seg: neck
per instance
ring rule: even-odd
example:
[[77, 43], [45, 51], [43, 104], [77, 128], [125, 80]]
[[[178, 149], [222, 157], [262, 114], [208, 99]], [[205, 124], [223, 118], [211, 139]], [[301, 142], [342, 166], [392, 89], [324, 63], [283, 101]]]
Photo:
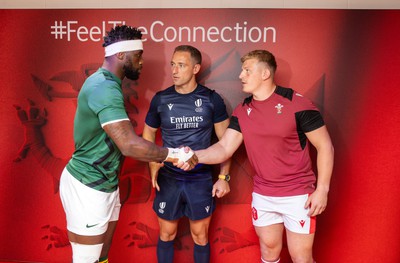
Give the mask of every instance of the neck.
[[118, 67], [116, 63], [110, 58], [106, 58], [103, 63], [101, 67], [109, 71], [115, 75], [120, 79], [121, 79], [122, 81], [125, 76], [123, 72], [122, 68]]
[[276, 88], [275, 82], [270, 84], [261, 86], [257, 91], [253, 92], [253, 98], [260, 101], [268, 99], [274, 92]]
[[192, 82], [194, 83], [189, 83], [184, 85], [180, 85], [180, 86], [175, 85], [175, 88], [176, 92], [180, 93], [181, 94], [187, 94], [192, 92], [196, 89], [197, 85], [197, 82]]

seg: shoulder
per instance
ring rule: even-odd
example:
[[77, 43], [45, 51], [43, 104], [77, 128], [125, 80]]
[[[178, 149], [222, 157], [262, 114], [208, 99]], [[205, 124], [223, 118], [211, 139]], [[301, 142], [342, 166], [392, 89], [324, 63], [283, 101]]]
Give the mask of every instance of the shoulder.
[[298, 110], [304, 110], [302, 109], [308, 110], [306, 109], [318, 110], [316, 106], [314, 104], [310, 99], [295, 91], [293, 95], [293, 97], [292, 101], [295, 106]]
[[242, 107], [246, 105], [249, 105], [253, 99], [253, 95], [252, 95], [248, 97], [247, 97], [243, 100], [242, 104], [237, 105], [236, 109], [237, 108]]
[[158, 95], [169, 94], [173, 92], [175, 92], [174, 86], [170, 86], [170, 87], [164, 89], [157, 92], [156, 93], [155, 95]]
[[200, 93], [205, 94], [210, 97], [212, 101], [217, 100], [219, 100], [217, 101], [223, 100], [221, 95], [216, 91], [200, 84], [198, 84], [198, 86], [196, 90], [196, 92]]
[[101, 71], [97, 71], [86, 79], [80, 91], [80, 94], [88, 94], [86, 95], [95, 98], [99, 96], [114, 96], [111, 94], [122, 94], [122, 89], [120, 83], [111, 76], [108, 75]]
[[294, 104], [297, 104], [301, 106], [304, 106], [312, 104], [312, 101], [306, 97], [305, 98], [302, 94], [291, 88], [287, 88], [279, 86], [278, 85], [274, 93], [288, 100]]
[[197, 87], [193, 93], [196, 97], [203, 99], [201, 100], [209, 101], [212, 103], [219, 103], [224, 100], [222, 98], [216, 91], [209, 88], [200, 84], [198, 84]]
[[293, 96], [295, 93], [295, 92], [292, 88], [288, 88], [280, 86], [277, 86], [274, 93], [278, 95], [291, 101], [293, 100]]
[[215, 93], [215, 91], [203, 85], [199, 84], [197, 84], [197, 88], [195, 89], [195, 93], [203, 93], [208, 94]]
[[244, 114], [249, 108], [249, 106], [253, 99], [253, 96], [251, 95], [243, 100], [243, 102], [238, 104], [234, 109], [232, 113], [232, 116], [236, 116], [238, 118]]
[[100, 82], [104, 82], [105, 85], [115, 86], [120, 87], [122, 82], [121, 81], [118, 77], [106, 69], [100, 68], [90, 77], [92, 77], [98, 81]]
[[156, 92], [153, 98], [154, 99], [161, 99], [162, 97], [169, 96], [176, 94], [174, 86], [171, 86], [167, 88], [160, 91]]

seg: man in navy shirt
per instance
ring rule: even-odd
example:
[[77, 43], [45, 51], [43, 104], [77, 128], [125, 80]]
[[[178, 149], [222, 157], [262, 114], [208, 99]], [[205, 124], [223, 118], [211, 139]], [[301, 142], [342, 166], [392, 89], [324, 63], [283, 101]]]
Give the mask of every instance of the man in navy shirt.
[[[202, 57], [200, 51], [192, 46], [183, 45], [175, 48], [171, 63], [172, 78], [174, 85], [158, 93], [153, 97], [146, 118], [143, 134], [144, 139], [155, 142], [157, 130], [160, 128], [164, 147], [179, 147], [183, 145], [188, 146], [194, 150], [206, 149], [210, 144], [214, 129], [218, 138], [222, 137], [229, 123], [229, 119], [223, 99], [214, 91], [197, 83], [196, 75], [200, 70]], [[213, 212], [215, 208], [214, 196], [221, 197], [229, 192], [229, 171], [230, 161], [222, 163], [218, 181], [213, 186], [211, 165], [199, 164], [190, 171], [183, 171], [167, 163], [162, 165], [154, 162], [150, 163], [150, 170], [153, 186], [157, 189], [153, 207], [158, 217], [160, 228], [160, 234], [157, 249], [158, 262], [172, 262], [174, 251], [173, 242], [177, 234], [179, 219], [184, 216], [189, 218], [190, 228], [194, 244], [194, 259], [195, 263], [209, 262], [210, 254], [210, 248], [208, 240], [208, 230]]]

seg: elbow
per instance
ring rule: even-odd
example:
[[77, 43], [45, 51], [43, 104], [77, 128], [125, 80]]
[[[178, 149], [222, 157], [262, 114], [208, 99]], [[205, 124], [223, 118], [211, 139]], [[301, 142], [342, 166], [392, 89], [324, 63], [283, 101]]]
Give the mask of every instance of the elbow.
[[120, 151], [123, 156], [128, 157], [137, 158], [136, 154], [134, 153], [138, 151], [133, 150], [137, 147], [137, 146], [130, 142], [127, 142], [123, 144], [118, 146], [118, 147]]
[[119, 149], [122, 155], [125, 156], [129, 156], [130, 154], [129, 149], [126, 147], [120, 147]]
[[220, 162], [223, 162], [228, 160], [229, 159], [233, 156], [233, 153], [223, 153], [225, 154], [221, 156], [221, 158]]

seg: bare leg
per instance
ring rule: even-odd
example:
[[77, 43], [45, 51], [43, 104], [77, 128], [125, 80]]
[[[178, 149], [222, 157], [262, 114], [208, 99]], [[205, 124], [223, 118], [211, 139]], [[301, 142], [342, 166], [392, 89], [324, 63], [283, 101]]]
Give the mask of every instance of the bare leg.
[[100, 258], [108, 257], [108, 255], [111, 245], [113, 237], [117, 224], [118, 221], [112, 221], [110, 222], [109, 222], [107, 230], [104, 237], [104, 242], [101, 255]]
[[283, 232], [284, 228], [283, 223], [278, 223], [280, 224], [275, 224], [263, 227], [259, 227], [255, 226], [255, 230], [259, 238], [261, 252], [262, 260], [269, 261], [273, 262], [279, 259], [282, 247], [283, 239]]
[[287, 240], [289, 252], [293, 262], [296, 263], [313, 263], [312, 248], [315, 234], [300, 234], [292, 232], [288, 230], [287, 231]]
[[72, 232], [68, 231], [68, 237], [71, 243], [72, 242], [78, 243], [80, 244], [91, 245], [96, 244], [100, 244], [104, 243], [104, 241], [105, 233], [100, 235], [92, 236], [85, 236], [76, 234]]
[[208, 231], [211, 220], [211, 216], [200, 220], [196, 220], [196, 221], [189, 220], [191, 233], [194, 243], [200, 245], [205, 246], [208, 242]]
[[158, 218], [160, 230], [160, 236], [157, 245], [157, 255], [158, 263], [171, 263], [173, 262], [174, 252], [174, 240], [177, 234], [179, 220], [167, 220], [160, 218]]
[[177, 232], [179, 220], [167, 220], [160, 218], [158, 218], [159, 225], [160, 229], [160, 239], [163, 241], [170, 241], [174, 240], [177, 234]]
[[190, 226], [191, 234], [195, 244], [193, 253], [194, 261], [196, 263], [209, 263], [210, 259], [210, 245], [208, 241], [208, 231], [211, 219], [211, 216], [208, 217], [200, 220], [189, 220], [190, 224]]

